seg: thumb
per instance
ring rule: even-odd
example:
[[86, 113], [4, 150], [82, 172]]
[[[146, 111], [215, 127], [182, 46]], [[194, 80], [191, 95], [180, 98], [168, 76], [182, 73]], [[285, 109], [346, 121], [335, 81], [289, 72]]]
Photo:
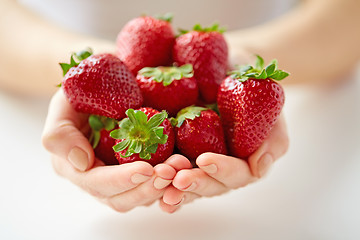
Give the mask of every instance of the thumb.
[[61, 89], [53, 97], [50, 103], [46, 121], [42, 136], [42, 142], [44, 147], [51, 153], [65, 160], [67, 160], [77, 169], [81, 171], [85, 171], [92, 167], [94, 163], [94, 152], [88, 140], [81, 130], [86, 125], [87, 115], [76, 112], [68, 102]]
[[263, 143], [248, 159], [249, 164], [253, 175], [259, 178], [263, 177], [269, 169], [274, 161], [286, 153], [287, 149], [288, 151], [289, 142], [285, 120], [282, 114], [271, 131], [269, 136]]

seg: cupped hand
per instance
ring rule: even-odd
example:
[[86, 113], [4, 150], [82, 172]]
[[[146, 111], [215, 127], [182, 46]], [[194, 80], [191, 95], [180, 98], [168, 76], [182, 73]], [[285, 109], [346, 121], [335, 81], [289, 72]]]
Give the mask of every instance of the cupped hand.
[[[138, 206], [148, 205], [162, 197], [165, 187], [169, 185], [176, 174], [176, 170], [170, 164], [160, 164], [154, 167], [147, 163], [142, 161], [120, 165], [109, 166], [105, 166], [103, 162], [95, 157], [94, 152], [86, 136], [89, 129], [87, 122], [88, 115], [75, 112], [60, 89], [53, 97], [50, 104], [47, 118], [42, 137], [42, 141], [44, 146], [51, 154], [53, 166], [56, 172], [117, 211], [122, 212], [128, 211]], [[181, 165], [181, 160], [179, 168], [183, 169], [187, 166]]]
[[[223, 194], [233, 189], [238, 189], [256, 181], [267, 173], [272, 164], [287, 151], [289, 143], [285, 120], [282, 115], [271, 131], [270, 135], [263, 143], [258, 150], [251, 155], [247, 161], [238, 158], [212, 153], [204, 153], [197, 158], [196, 163], [199, 168], [187, 169], [177, 169], [177, 173], [173, 180], [172, 185], [166, 188], [163, 197], [160, 202], [160, 206], [163, 211], [170, 213], [174, 212], [179, 209], [181, 205], [188, 203], [199, 197], [210, 197]], [[171, 166], [175, 165], [177, 161], [172, 161]]]

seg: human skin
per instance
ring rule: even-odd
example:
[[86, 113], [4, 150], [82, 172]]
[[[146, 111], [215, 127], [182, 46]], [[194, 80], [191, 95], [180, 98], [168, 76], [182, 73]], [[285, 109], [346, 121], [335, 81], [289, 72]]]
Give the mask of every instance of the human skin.
[[[282, 69], [286, 69], [293, 74], [285, 84], [295, 83], [326, 84], [333, 80], [341, 80], [341, 76], [347, 73], [358, 62], [360, 55], [360, 49], [357, 45], [360, 41], [360, 33], [357, 29], [360, 22], [360, 15], [358, 11], [360, 7], [360, 1], [352, 0], [303, 0], [294, 9], [272, 21], [254, 27], [224, 33], [229, 46], [232, 63], [239, 64], [251, 62], [254, 54], [260, 54], [266, 61], [277, 57]], [[67, 62], [71, 52], [81, 50], [85, 47], [90, 46], [97, 52], [114, 52], [115, 47], [113, 42], [75, 33], [48, 22], [20, 5], [16, 1], [8, 0], [1, 0], [0, 5], [0, 36], [0, 88], [20, 94], [34, 96], [50, 96], [56, 91], [54, 87], [61, 81], [61, 72], [57, 62]]]
[[[264, 176], [273, 163], [285, 153], [288, 147], [288, 139], [284, 117], [281, 117], [269, 137], [259, 149], [249, 158], [249, 162], [228, 156], [206, 153], [197, 159], [198, 168], [190, 170], [189, 161], [181, 155], [173, 155], [164, 164], [154, 168], [144, 163], [110, 167], [103, 167], [101, 160], [95, 158], [92, 148], [84, 136], [84, 120], [86, 116], [73, 112], [60, 90], [52, 98], [42, 138], [43, 144], [51, 154], [55, 171], [120, 212], [125, 212], [137, 206], [147, 205], [159, 199], [162, 210], [173, 213], [182, 205], [196, 198], [223, 194], [231, 189], [241, 188]], [[231, 61], [239, 64], [251, 62], [254, 53], [261, 55], [267, 60], [278, 58], [282, 68], [292, 73], [286, 83], [328, 84], [349, 71], [359, 61], [360, 49], [356, 46], [360, 41], [360, 33], [357, 29], [360, 18], [358, 12], [360, 1], [352, 0], [309, 0], [303, 2], [293, 10], [275, 20], [256, 27], [226, 33], [225, 37], [229, 45]], [[1, 21], [0, 26], [0, 88], [10, 92], [32, 96], [50, 96], [56, 91], [54, 86], [61, 81], [61, 71], [57, 62], [67, 62], [71, 52], [90, 46], [97, 52], [114, 52], [114, 44], [104, 40], [73, 33], [45, 21], [11, 0], [2, 0], [0, 10]], [[119, 180], [118, 173], [129, 173]], [[68, 135], [75, 136], [69, 139]]]

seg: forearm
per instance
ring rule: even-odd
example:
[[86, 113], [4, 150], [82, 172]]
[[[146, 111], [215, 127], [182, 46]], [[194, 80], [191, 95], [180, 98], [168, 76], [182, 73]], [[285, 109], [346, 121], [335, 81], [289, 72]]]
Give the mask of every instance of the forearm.
[[305, 2], [291, 12], [283, 16], [276, 20], [254, 28], [227, 33], [227, 39], [230, 46], [230, 50], [233, 59], [240, 61], [242, 52], [255, 53], [261, 55], [267, 60], [274, 58], [278, 59], [282, 68], [287, 70], [292, 73], [290, 82], [301, 83], [316, 83], [329, 81], [334, 79], [338, 79], [354, 66], [360, 58], [360, 49], [358, 46], [360, 42], [360, 31], [357, 29], [360, 22], [360, 1], [354, 0], [311, 0]]
[[96, 52], [103, 51], [113, 51], [113, 44], [109, 42], [73, 33], [49, 23], [18, 5], [15, 1], [2, 1], [0, 13], [1, 17], [0, 26], [0, 88], [17, 93], [29, 95], [46, 96], [52, 94], [56, 89], [56, 85], [61, 82], [62, 76], [62, 72], [58, 64], [60, 62], [68, 62], [70, 57], [71, 52], [81, 50], [87, 47], [92, 47]]

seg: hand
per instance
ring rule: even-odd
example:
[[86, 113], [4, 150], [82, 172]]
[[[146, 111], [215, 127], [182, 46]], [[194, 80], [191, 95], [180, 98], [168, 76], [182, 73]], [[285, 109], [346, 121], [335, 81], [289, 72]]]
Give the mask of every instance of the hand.
[[[62, 91], [60, 89], [53, 97], [51, 101], [42, 138], [43, 144], [48, 151], [52, 154], [52, 161], [55, 171], [60, 175], [66, 178], [117, 211], [122, 212], [126, 212], [137, 206], [148, 205], [162, 197], [165, 187], [169, 185], [176, 174], [176, 170], [169, 164], [160, 164], [153, 168], [150, 164], [141, 161], [127, 164], [112, 166], [104, 166], [103, 162], [95, 157], [93, 149], [88, 140], [85, 136], [89, 129], [87, 122], [87, 115], [76, 112], [67, 101]], [[184, 169], [187, 165], [183, 165], [178, 160], [179, 168]]]
[[[163, 211], [170, 213], [174, 212], [179, 209], [181, 205], [188, 203], [199, 197], [209, 197], [223, 194], [231, 190], [240, 188], [254, 182], [265, 175], [275, 160], [282, 156], [287, 151], [289, 142], [284, 117], [282, 116], [275, 125], [271, 132], [270, 136], [265, 140], [258, 150], [249, 157], [248, 161], [229, 156], [212, 153], [204, 153], [197, 158], [196, 163], [200, 168], [188, 169], [183, 169], [177, 172], [171, 186], [167, 187], [160, 202], [160, 206]], [[172, 161], [172, 166], [177, 162]]]

